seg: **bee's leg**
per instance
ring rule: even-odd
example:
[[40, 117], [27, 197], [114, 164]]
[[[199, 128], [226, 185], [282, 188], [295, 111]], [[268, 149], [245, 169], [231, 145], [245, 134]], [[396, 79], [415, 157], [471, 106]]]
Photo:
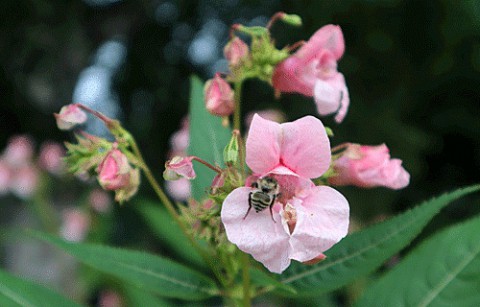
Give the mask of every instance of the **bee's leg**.
[[251, 198], [252, 192], [249, 193], [248, 201], [249, 207], [244, 217], [242, 218], [244, 219], [246, 218], [250, 211], [252, 207], [251, 202]]
[[258, 188], [258, 183], [257, 182], [253, 182], [251, 185], [252, 188]]
[[274, 195], [272, 201], [272, 202], [269, 207], [270, 212], [271, 216], [272, 219], [275, 224], [276, 222], [273, 217], [273, 214], [272, 209], [276, 199], [276, 195]]

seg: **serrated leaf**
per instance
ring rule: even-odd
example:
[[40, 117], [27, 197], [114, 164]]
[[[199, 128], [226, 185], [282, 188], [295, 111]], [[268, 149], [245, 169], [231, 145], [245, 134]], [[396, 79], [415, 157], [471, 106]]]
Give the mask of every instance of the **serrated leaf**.
[[67, 307], [74, 306], [82, 306], [41, 285], [19, 278], [0, 270], [0, 306], [11, 306], [34, 307], [38, 307], [63, 306]]
[[[188, 154], [197, 156], [214, 165], [223, 165], [223, 149], [228, 143], [231, 137], [231, 129], [222, 126], [221, 118], [212, 115], [206, 110], [204, 101], [203, 86], [203, 82], [196, 76], [191, 76], [190, 107], [189, 117], [190, 121], [189, 128], [190, 138], [188, 150]], [[197, 175], [195, 180], [192, 180], [192, 195], [194, 199], [199, 200], [205, 196], [206, 189], [210, 186], [215, 174], [215, 172], [207, 168], [202, 165], [196, 164], [195, 169]]]
[[444, 207], [456, 199], [476, 191], [480, 191], [480, 185], [475, 185], [446, 194], [426, 202], [400, 215], [361, 231], [348, 236], [325, 253], [328, 258], [315, 266], [308, 266], [295, 262], [282, 276], [281, 282], [293, 286], [300, 296], [308, 296], [317, 295], [340, 288], [358, 278], [371, 272], [380, 266], [389, 258], [409, 244], [421, 231], [428, 222]]
[[408, 255], [404, 260], [377, 282], [367, 289], [363, 296], [356, 305], [361, 306], [480, 306], [480, 218], [478, 217], [447, 229], [425, 241]]
[[187, 262], [201, 267], [205, 267], [204, 261], [185, 236], [180, 228], [170, 215], [160, 204], [143, 200], [135, 206], [146, 221], [150, 227], [161, 241], [167, 245], [165, 246], [174, 252], [179, 257]]
[[125, 282], [135, 286], [155, 293], [160, 296], [190, 300], [195, 300], [207, 298], [218, 294], [218, 290], [213, 280], [189, 268], [165, 258], [147, 253], [92, 244], [74, 243], [65, 241], [53, 236], [41, 233], [34, 232], [33, 235], [38, 238], [57, 246], [82, 262], [102, 272], [112, 275]]

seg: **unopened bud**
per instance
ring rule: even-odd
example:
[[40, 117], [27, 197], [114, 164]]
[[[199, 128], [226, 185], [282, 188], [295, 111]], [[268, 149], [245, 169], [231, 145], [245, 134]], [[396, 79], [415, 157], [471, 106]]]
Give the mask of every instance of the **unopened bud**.
[[239, 38], [238, 37], [234, 37], [233, 39], [228, 42], [224, 49], [224, 55], [225, 57], [228, 61], [230, 66], [234, 67], [238, 65], [244, 58], [248, 56], [249, 50], [249, 49], [248, 45]]
[[228, 83], [217, 73], [214, 78], [206, 82], [204, 90], [206, 109], [212, 114], [218, 116], [228, 116], [233, 113], [235, 105], [234, 100], [234, 93], [232, 89]]
[[132, 168], [129, 163], [128, 159], [120, 150], [116, 149], [112, 149], [105, 157], [98, 167], [97, 171], [98, 175], [98, 180], [100, 184], [104, 189], [109, 190], [116, 190], [124, 188], [130, 184], [130, 172]]
[[301, 26], [302, 24], [302, 20], [300, 16], [293, 14], [284, 14], [281, 16], [281, 20], [286, 23], [293, 26]]
[[75, 126], [75, 125], [84, 123], [87, 119], [87, 114], [83, 111], [75, 104], [70, 104], [62, 107], [59, 113], [55, 113], [54, 115], [56, 119], [57, 125], [60, 130], [69, 130]]
[[239, 156], [239, 132], [238, 130], [234, 130], [232, 134], [232, 136], [229, 142], [225, 148], [223, 153], [224, 161], [227, 165], [234, 165], [238, 162]]
[[166, 162], [165, 166], [165, 170], [163, 176], [165, 180], [177, 180], [181, 178], [192, 179], [196, 177], [195, 170], [194, 172], [192, 161], [193, 157], [184, 157], [176, 156], [170, 160]]

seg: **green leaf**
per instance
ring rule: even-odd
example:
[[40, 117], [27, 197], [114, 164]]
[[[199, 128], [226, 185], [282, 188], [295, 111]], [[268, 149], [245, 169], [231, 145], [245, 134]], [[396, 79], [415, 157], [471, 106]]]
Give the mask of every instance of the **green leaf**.
[[136, 287], [132, 286], [128, 286], [124, 288], [123, 293], [128, 303], [127, 306], [146, 306], [165, 307], [172, 306], [171, 302], [166, 301], [150, 293]]
[[257, 286], [262, 286], [267, 287], [267, 286], [275, 288], [294, 294], [296, 294], [296, 290], [292, 287], [288, 285], [282, 283], [268, 274], [260, 270], [255, 268], [251, 268], [250, 271], [251, 279], [253, 284]]
[[206, 267], [204, 261], [185, 236], [177, 223], [173, 220], [168, 212], [158, 203], [143, 200], [135, 206], [151, 228], [160, 240], [165, 243], [166, 247], [183, 260], [198, 267]]
[[480, 185], [475, 185], [446, 194], [426, 202], [402, 214], [364, 230], [348, 236], [326, 253], [327, 259], [316, 265], [309, 266], [294, 262], [289, 269], [283, 274], [281, 282], [293, 286], [301, 296], [317, 295], [340, 288], [358, 278], [371, 272], [380, 266], [388, 259], [410, 243], [421, 231], [426, 224], [444, 207], [453, 201], [470, 193], [480, 190]]
[[[212, 164], [223, 165], [223, 149], [228, 143], [231, 137], [231, 130], [222, 126], [220, 117], [213, 116], [206, 110], [204, 101], [203, 86], [203, 82], [196, 76], [191, 76], [190, 110], [189, 114], [190, 124], [190, 142], [187, 154], [197, 156]], [[205, 196], [206, 189], [211, 185], [215, 172], [199, 164], [195, 164], [195, 170], [197, 175], [196, 179], [192, 181], [192, 195], [194, 199], [199, 200]]]
[[218, 290], [213, 280], [189, 268], [164, 258], [154, 255], [141, 252], [109, 247], [99, 245], [74, 243], [65, 241], [50, 235], [34, 232], [33, 235], [38, 238], [53, 244], [72, 255], [80, 261], [98, 270], [116, 277], [125, 282], [146, 290], [153, 292], [160, 296], [166, 297], [179, 298], [187, 300], [195, 300], [210, 297], [218, 294]]
[[64, 306], [68, 307], [71, 306], [82, 306], [43, 286], [34, 283], [11, 275], [1, 270], [0, 271], [0, 306], [10, 306], [37, 307]]
[[449, 228], [423, 242], [414, 250], [399, 264], [369, 288], [367, 290], [357, 304], [359, 306], [480, 306], [480, 216], [468, 221]]

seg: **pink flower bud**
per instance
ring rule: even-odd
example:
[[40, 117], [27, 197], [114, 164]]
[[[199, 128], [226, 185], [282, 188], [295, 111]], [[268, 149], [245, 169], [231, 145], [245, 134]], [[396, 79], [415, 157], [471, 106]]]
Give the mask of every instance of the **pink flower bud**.
[[0, 159], [0, 196], [5, 194], [8, 192], [12, 175], [12, 170], [11, 170], [9, 165], [2, 159]]
[[16, 169], [13, 173], [13, 177], [11, 178], [10, 185], [10, 189], [17, 197], [24, 199], [29, 199], [36, 190], [38, 186], [39, 180], [39, 175], [38, 171], [35, 166], [31, 165], [25, 165], [20, 168]]
[[3, 157], [8, 164], [13, 167], [21, 166], [30, 163], [34, 153], [34, 149], [33, 142], [28, 136], [22, 135], [18, 135], [20, 136], [15, 136], [10, 139], [6, 148], [4, 152]]
[[60, 231], [61, 236], [65, 239], [69, 241], [79, 242], [84, 240], [88, 232], [90, 225], [90, 219], [88, 215], [82, 211], [78, 209], [67, 209], [63, 214], [62, 220], [62, 225]]
[[54, 115], [56, 119], [57, 125], [60, 130], [69, 130], [75, 126], [75, 125], [84, 123], [87, 119], [86, 113], [79, 108], [77, 104], [72, 104], [63, 106], [58, 114], [56, 112]]
[[99, 300], [98, 306], [101, 307], [120, 307], [124, 306], [122, 302], [122, 297], [116, 292], [112, 290], [108, 290], [106, 291], [102, 291], [100, 295]]
[[104, 189], [109, 190], [116, 190], [121, 189], [127, 187], [130, 183], [130, 175], [131, 167], [126, 156], [118, 149], [112, 149], [105, 157], [99, 165], [97, 170], [98, 176], [98, 180], [100, 184]]
[[238, 37], [234, 37], [233, 39], [228, 42], [224, 49], [224, 54], [225, 58], [229, 61], [230, 66], [234, 67], [238, 65], [244, 58], [248, 56], [249, 52], [249, 48], [248, 45], [239, 38]]
[[206, 82], [204, 90], [205, 98], [205, 102], [207, 110], [212, 114], [218, 116], [228, 116], [233, 113], [234, 109], [234, 93], [229, 84], [217, 73], [214, 78]]
[[52, 142], [45, 142], [42, 146], [40, 150], [39, 159], [39, 163], [40, 167], [53, 174], [59, 174], [63, 172], [65, 166], [62, 159], [65, 155], [65, 151], [62, 145]]
[[356, 144], [349, 144], [341, 157], [334, 162], [334, 168], [336, 175], [329, 178], [329, 182], [334, 185], [353, 185], [366, 188], [382, 186], [394, 189], [400, 189], [405, 187], [409, 184], [410, 174], [401, 166], [402, 161], [398, 159], [390, 159], [389, 150], [385, 144], [377, 146], [368, 146]]
[[177, 180], [181, 178], [192, 179], [196, 177], [195, 170], [194, 172], [192, 161], [193, 157], [184, 157], [176, 156], [170, 160], [166, 162], [165, 167], [166, 168], [163, 174], [164, 180]]

